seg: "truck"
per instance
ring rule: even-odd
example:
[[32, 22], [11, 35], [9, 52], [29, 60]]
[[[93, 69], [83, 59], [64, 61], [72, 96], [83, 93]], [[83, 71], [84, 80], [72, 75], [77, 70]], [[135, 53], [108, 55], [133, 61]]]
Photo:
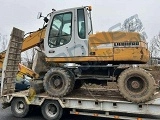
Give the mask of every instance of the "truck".
[[[13, 29], [9, 46], [5, 54], [5, 58], [3, 62], [1, 89], [1, 94], [4, 106], [11, 106], [12, 113], [17, 117], [25, 117], [28, 113], [30, 106], [35, 105], [41, 106], [42, 113], [45, 119], [52, 120], [56, 120], [61, 119], [64, 108], [69, 109], [71, 114], [79, 114], [104, 117], [112, 117], [116, 119], [131, 119], [135, 117], [127, 115], [129, 114], [138, 114], [138, 116], [143, 114], [152, 115], [160, 115], [156, 112], [159, 108], [158, 86], [149, 71], [138, 67], [119, 67], [119, 64], [145, 64], [149, 58], [149, 52], [146, 41], [142, 39], [141, 35], [139, 33], [131, 32], [101, 32], [93, 34], [91, 15], [92, 6], [86, 6], [84, 7], [80, 7], [57, 11], [54, 10], [45, 17], [44, 20], [47, 24], [43, 26], [43, 28], [31, 33], [30, 35], [23, 39], [24, 32], [16, 28]], [[41, 73], [45, 73], [42, 79], [44, 91], [40, 93], [36, 88], [40, 88], [39, 84], [35, 84], [35, 87], [32, 87], [28, 90], [15, 93], [14, 86], [14, 79], [18, 71], [18, 65], [21, 61], [19, 53], [35, 46], [40, 46], [41, 51], [45, 53], [45, 58], [42, 63], [46, 62], [49, 67]], [[92, 81], [90, 82], [100, 81], [101, 84], [106, 84], [109, 82], [115, 82], [118, 87], [118, 95], [116, 91], [91, 89], [80, 89], [76, 90], [75, 87], [82, 81]], [[70, 67], [64, 65], [64, 63], [73, 63], [74, 65]], [[134, 118], [138, 120], [143, 118], [137, 117]], [[126, 115], [120, 116], [122, 113]], [[41, 13], [39, 17], [42, 17]], [[112, 63], [112, 66], [108, 65]], [[50, 19], [47, 18], [49, 15]]]

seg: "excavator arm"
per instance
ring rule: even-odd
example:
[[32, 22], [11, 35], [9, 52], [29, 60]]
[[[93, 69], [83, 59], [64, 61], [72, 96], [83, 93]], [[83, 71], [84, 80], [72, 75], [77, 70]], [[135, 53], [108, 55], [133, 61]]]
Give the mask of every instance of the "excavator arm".
[[25, 38], [22, 44], [22, 52], [27, 50], [36, 46], [40, 46], [40, 45], [43, 41], [43, 39], [45, 35], [45, 31], [46, 31], [45, 27], [43, 28], [38, 30], [34, 32], [30, 33], [30, 35]]
[[[45, 34], [45, 27], [43, 28], [38, 30], [34, 32], [29, 33], [29, 35], [28, 36], [24, 38], [24, 40], [22, 44], [22, 49], [21, 51], [23, 52], [27, 50], [36, 46], [38, 46], [43, 45], [40, 43], [43, 43], [43, 39]], [[39, 76], [37, 73], [25, 66], [21, 64], [19, 64], [19, 71], [17, 75], [19, 76], [28, 75], [30, 77], [34, 78], [38, 78]], [[2, 69], [3, 63], [5, 57], [6, 51], [4, 51], [0, 53], [0, 69]]]
[[26, 75], [32, 78], [38, 78], [39, 76], [39, 74], [38, 74], [29, 68], [24, 65], [20, 63], [19, 64], [19, 68], [18, 66], [19, 70], [17, 74], [19, 77], [23, 78], [24, 75]]

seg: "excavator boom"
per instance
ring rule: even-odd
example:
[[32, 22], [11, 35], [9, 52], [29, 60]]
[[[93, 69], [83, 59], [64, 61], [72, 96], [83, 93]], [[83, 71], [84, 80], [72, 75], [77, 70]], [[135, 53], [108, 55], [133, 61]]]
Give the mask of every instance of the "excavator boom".
[[38, 30], [34, 32], [33, 32], [28, 36], [25, 38], [22, 44], [22, 52], [27, 50], [36, 46], [39, 46], [43, 41], [43, 39], [45, 35], [45, 30], [46, 32], [45, 28], [43, 28]]

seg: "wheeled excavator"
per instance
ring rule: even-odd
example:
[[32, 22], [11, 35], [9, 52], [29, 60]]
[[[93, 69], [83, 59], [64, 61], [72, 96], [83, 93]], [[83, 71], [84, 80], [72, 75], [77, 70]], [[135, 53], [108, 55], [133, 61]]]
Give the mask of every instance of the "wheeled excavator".
[[[62, 97], [68, 95], [81, 80], [85, 81], [91, 81], [93, 82], [100, 81], [107, 84], [108, 81], [116, 82], [121, 95], [129, 101], [139, 103], [148, 101], [152, 98], [156, 90], [156, 86], [155, 81], [151, 74], [147, 71], [141, 68], [137, 67], [119, 67], [120, 64], [145, 64], [149, 59], [149, 52], [146, 41], [143, 38], [141, 34], [134, 32], [126, 32], [122, 31], [110, 32], [100, 32], [93, 34], [91, 14], [92, 9], [91, 6], [87, 6], [83, 7], [79, 7], [68, 9], [56, 11], [54, 10], [45, 17], [44, 18], [45, 24], [43, 28], [31, 33], [24, 40], [22, 44], [22, 51], [38, 46], [45, 56], [44, 62], [50, 65], [47, 70], [42, 72], [44, 73], [43, 84], [45, 90], [50, 96], [57, 97]], [[65, 66], [66, 63], [72, 63], [72, 66]], [[42, 17], [41, 13], [39, 17]]]

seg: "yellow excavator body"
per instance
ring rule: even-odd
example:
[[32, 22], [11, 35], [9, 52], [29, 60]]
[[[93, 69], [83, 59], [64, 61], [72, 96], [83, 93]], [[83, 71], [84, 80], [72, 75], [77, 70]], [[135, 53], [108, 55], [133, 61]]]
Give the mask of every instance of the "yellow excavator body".
[[47, 58], [46, 56], [46, 61], [53, 62], [58, 62], [56, 63], [62, 62], [62, 63], [67, 61], [68, 62], [81, 62], [92, 61], [114, 63], [124, 63], [124, 62], [129, 64], [132, 63], [147, 63], [149, 59], [149, 52], [147, 44], [145, 40], [141, 37], [139, 33], [133, 32], [98, 32], [100, 33], [93, 34], [89, 36], [88, 43], [88, 51], [89, 55], [87, 56], [83, 56], [67, 57], [59, 57]]

